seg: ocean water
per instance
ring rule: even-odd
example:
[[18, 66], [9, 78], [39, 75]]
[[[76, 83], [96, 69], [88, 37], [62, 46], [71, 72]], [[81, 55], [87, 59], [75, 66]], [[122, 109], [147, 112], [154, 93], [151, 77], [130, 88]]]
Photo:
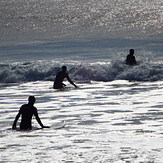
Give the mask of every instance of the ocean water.
[[[9, 162], [61, 163], [161, 163], [163, 159], [163, 103], [162, 99], [163, 81], [163, 12], [162, 8], [163, 3], [159, 0], [82, 0], [6, 0], [0, 0], [0, 107], [1, 120], [0, 123], [0, 162], [11, 163]], [[34, 95], [37, 101], [35, 105], [38, 109], [39, 115], [44, 125], [54, 126], [59, 122], [64, 121], [66, 125], [63, 129], [56, 130], [52, 127], [49, 129], [35, 130], [27, 132], [12, 131], [11, 127], [17, 113], [21, 105], [26, 103], [29, 95]], [[67, 65], [70, 78], [80, 87], [76, 89], [66, 81], [67, 87], [63, 90], [56, 90], [52, 89], [54, 79], [56, 74], [63, 65]], [[131, 48], [135, 49], [135, 55], [138, 65], [133, 67], [124, 65], [126, 56]], [[33, 127], [39, 127], [34, 117], [33, 119]]]

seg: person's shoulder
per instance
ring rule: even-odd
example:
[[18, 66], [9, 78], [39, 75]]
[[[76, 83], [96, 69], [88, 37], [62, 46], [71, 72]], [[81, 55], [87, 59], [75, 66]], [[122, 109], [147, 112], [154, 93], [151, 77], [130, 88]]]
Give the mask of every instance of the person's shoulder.
[[57, 73], [57, 76], [61, 76], [65, 73], [62, 71], [61, 71]]
[[20, 108], [20, 112], [24, 112], [26, 109], [27, 107], [28, 109], [28, 104], [23, 104]]
[[63, 72], [61, 71], [60, 71], [56, 74], [61, 74]]
[[55, 75], [58, 76], [60, 76], [58, 75], [62, 72], [59, 72]]
[[32, 109], [37, 112], [37, 108], [34, 106], [33, 105]]
[[20, 107], [23, 108], [24, 108], [28, 106], [28, 104], [24, 104]]
[[68, 76], [68, 73], [63, 71], [61, 71], [61, 74], [64, 76]]
[[126, 58], [130, 58], [130, 54], [128, 54]]

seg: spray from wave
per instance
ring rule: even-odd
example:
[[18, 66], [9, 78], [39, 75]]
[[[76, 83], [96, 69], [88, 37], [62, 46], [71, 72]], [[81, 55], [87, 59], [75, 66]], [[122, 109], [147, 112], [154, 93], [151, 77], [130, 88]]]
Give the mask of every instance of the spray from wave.
[[[70, 76], [73, 80], [80, 81], [103, 81], [122, 80], [145, 81], [156, 81], [163, 80], [163, 68], [162, 64], [151, 63], [145, 64], [147, 63], [141, 63], [140, 65], [136, 66], [127, 66], [121, 61], [115, 60], [117, 61], [112, 61], [111, 63], [101, 62], [86, 64], [76, 64], [72, 63], [67, 65]], [[7, 64], [0, 64], [0, 83], [15, 83], [33, 81], [52, 81], [55, 79], [55, 75], [61, 70], [61, 64], [59, 63], [55, 63], [47, 61], [38, 61], [36, 62], [32, 62]]]

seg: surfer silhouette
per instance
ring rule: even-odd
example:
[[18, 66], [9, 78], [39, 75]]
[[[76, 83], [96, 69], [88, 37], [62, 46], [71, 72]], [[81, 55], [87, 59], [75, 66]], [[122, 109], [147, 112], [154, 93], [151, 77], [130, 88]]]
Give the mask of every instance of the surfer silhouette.
[[134, 53], [134, 49], [131, 49], [130, 48], [129, 53], [126, 58], [126, 63], [127, 65], [131, 65], [132, 66], [137, 65], [137, 63], [135, 59]]
[[34, 115], [37, 121], [42, 128], [51, 128], [48, 126], [44, 126], [41, 121], [39, 117], [37, 112], [37, 108], [33, 106], [35, 105], [34, 104], [36, 100], [34, 96], [29, 96], [28, 100], [28, 104], [26, 104], [22, 105], [17, 115], [13, 124], [12, 129], [16, 129], [16, 124], [20, 116], [21, 116], [20, 130], [31, 130], [32, 128], [31, 122], [32, 118], [33, 114]]
[[60, 89], [64, 87], [65, 86], [66, 86], [63, 82], [65, 78], [69, 81], [69, 83], [73, 85], [73, 86], [77, 88], [77, 87], [70, 78], [67, 72], [67, 67], [66, 66], [62, 66], [62, 71], [59, 72], [56, 76], [53, 87], [55, 89]]

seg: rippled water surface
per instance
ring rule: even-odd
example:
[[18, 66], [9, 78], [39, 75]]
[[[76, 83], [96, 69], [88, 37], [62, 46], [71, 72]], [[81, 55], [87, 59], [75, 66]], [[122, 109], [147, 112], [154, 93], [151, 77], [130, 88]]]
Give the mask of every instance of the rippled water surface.
[[130, 38], [142, 38], [146, 37], [149, 38], [158, 35], [162, 34], [162, 2], [159, 0], [155, 0], [151, 1], [147, 0], [100, 0], [87, 0], [82, 1], [78, 0], [49, 0], [45, 1], [41, 0], [31, 0], [33, 1], [25, 0], [10, 0], [6, 1], [2, 0], [0, 2], [1, 23], [0, 27], [1, 31], [1, 35], [5, 38], [5, 37], [22, 38], [20, 37], [39, 38], [49, 38], [64, 37], [69, 36], [73, 37], [90, 36], [111, 36], [115, 38], [117, 37]]
[[[55, 91], [48, 86], [53, 84], [50, 82], [31, 82], [18, 85], [14, 85], [1, 87], [0, 111], [1, 115], [1, 128], [0, 132], [1, 146], [1, 161], [4, 162], [62, 162], [75, 162], [134, 162], [154, 162], [161, 163], [163, 152], [163, 138], [162, 125], [163, 121], [162, 110], [163, 106], [162, 97], [163, 82], [133, 82], [121, 81], [117, 81], [109, 82], [95, 82], [79, 84], [80, 88], [76, 89], [71, 88], [61, 91]], [[52, 126], [59, 122], [64, 120], [66, 125], [63, 129], [55, 130], [52, 128], [48, 129], [36, 130], [28, 132], [21, 132], [9, 130], [20, 106], [26, 102], [29, 94], [36, 96], [37, 101], [35, 105], [38, 108], [39, 114], [44, 124]], [[34, 118], [33, 119], [33, 126], [39, 127]]]

